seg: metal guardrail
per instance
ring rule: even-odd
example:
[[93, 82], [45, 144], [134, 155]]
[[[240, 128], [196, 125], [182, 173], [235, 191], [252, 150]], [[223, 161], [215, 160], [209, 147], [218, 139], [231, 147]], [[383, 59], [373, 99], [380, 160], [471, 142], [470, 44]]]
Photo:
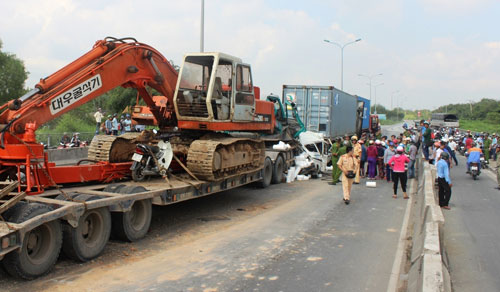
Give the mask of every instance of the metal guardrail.
[[[36, 138], [39, 143], [43, 143], [49, 147], [49, 148], [56, 147], [59, 145], [60, 141], [64, 134], [65, 133], [36, 133]], [[96, 132], [79, 132], [79, 137], [81, 141], [86, 141], [90, 142], [94, 136]], [[71, 140], [73, 133], [69, 132], [67, 132], [68, 135]]]

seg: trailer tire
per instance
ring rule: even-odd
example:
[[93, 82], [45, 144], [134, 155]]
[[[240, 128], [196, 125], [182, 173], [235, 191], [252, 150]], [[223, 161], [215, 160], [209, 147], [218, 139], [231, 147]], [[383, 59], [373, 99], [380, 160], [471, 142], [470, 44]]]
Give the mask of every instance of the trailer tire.
[[[23, 244], [20, 251], [14, 251], [6, 255], [2, 263], [6, 271], [14, 277], [29, 280], [33, 279], [48, 273], [53, 267], [58, 259], [62, 244], [62, 232], [61, 225], [59, 220], [55, 220], [43, 224], [27, 232], [24, 236]], [[31, 203], [22, 205], [9, 215], [9, 221], [15, 223], [20, 223], [28, 220], [36, 216], [52, 211], [49, 206], [36, 203]]]
[[273, 166], [272, 179], [272, 183], [274, 184], [278, 184], [282, 182], [284, 169], [284, 164], [283, 157], [280, 155], [279, 154]]
[[266, 156], [264, 164], [264, 168], [262, 170], [262, 174], [263, 178], [262, 179], [259, 183], [259, 185], [261, 188], [265, 188], [269, 186], [271, 182], [272, 178], [273, 170], [273, 165], [271, 160], [268, 156], [267, 158]]
[[109, 184], [111, 185], [107, 185], [103, 190], [105, 192], [116, 193], [120, 193], [120, 190], [127, 186], [124, 184]]
[[[111, 231], [111, 215], [109, 209], [105, 207], [88, 210], [79, 218], [78, 226], [74, 228], [68, 224], [63, 224], [63, 235], [64, 239], [63, 244], [63, 251], [69, 258], [83, 262], [88, 261], [100, 255], [104, 249], [109, 239]], [[99, 199], [99, 196], [80, 195], [75, 198], [76, 201], [89, 201]]]
[[[113, 236], [124, 241], [134, 242], [141, 239], [146, 236], [150, 226], [152, 217], [152, 199], [136, 200], [132, 206], [130, 211], [126, 212], [116, 212], [112, 213], [112, 228]], [[130, 186], [123, 188], [119, 191], [120, 193], [131, 194], [147, 191], [144, 187], [136, 186]]]

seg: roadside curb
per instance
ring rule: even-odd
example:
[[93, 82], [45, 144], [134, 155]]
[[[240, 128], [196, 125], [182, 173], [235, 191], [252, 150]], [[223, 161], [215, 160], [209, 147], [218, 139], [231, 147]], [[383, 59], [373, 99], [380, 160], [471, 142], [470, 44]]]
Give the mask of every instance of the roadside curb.
[[436, 172], [435, 167], [421, 161], [419, 161], [418, 189], [415, 196], [414, 207], [411, 221], [408, 227], [408, 239], [411, 240], [411, 246], [407, 251], [407, 265], [405, 271], [401, 271], [402, 274], [407, 273], [407, 283], [400, 285], [399, 291], [442, 291], [444, 292], [451, 291], [451, 284], [446, 253], [443, 243], [443, 229], [445, 220], [441, 209], [438, 204], [437, 193], [435, 190], [435, 184]]

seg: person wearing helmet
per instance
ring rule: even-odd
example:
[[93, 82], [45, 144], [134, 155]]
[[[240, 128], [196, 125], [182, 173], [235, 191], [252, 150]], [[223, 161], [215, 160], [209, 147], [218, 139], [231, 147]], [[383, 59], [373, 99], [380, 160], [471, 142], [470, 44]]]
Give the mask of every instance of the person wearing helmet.
[[480, 158], [483, 154], [481, 149], [477, 147], [475, 142], [471, 142], [471, 148], [469, 148], [465, 154], [465, 155], [467, 158], [467, 172], [465, 173], [470, 173], [470, 164], [472, 163], [476, 163], [480, 164]]
[[131, 128], [132, 122], [130, 118], [130, 114], [127, 114], [126, 117], [122, 123], [123, 124], [123, 128], [125, 132], [130, 132], [131, 130]]
[[391, 158], [395, 155], [394, 143], [392, 142], [393, 141], [389, 142], [389, 147], [385, 150], [384, 155], [384, 164], [387, 182], [389, 183], [391, 181], [391, 177], [392, 171], [390, 166], [388, 163]]
[[449, 160], [449, 155], [445, 152], [440, 155], [442, 159], [437, 162], [436, 173], [437, 174], [439, 191], [438, 193], [439, 199], [439, 203], [440, 207], [450, 210], [449, 203], [451, 196], [451, 190], [452, 184], [449, 173], [449, 167], [445, 160]]
[[60, 145], [64, 147], [65, 149], [66, 145], [70, 143], [70, 139], [67, 132], [64, 132], [62, 137], [60, 141]]
[[343, 200], [347, 206], [350, 202], [350, 195], [356, 169], [359, 169], [357, 165], [357, 161], [354, 157], [353, 146], [346, 146], [346, 154], [342, 155], [337, 163], [337, 164], [342, 172]]
[[410, 162], [410, 160], [404, 153], [404, 147], [398, 146], [396, 150], [396, 154], [388, 161], [388, 163], [392, 170], [393, 180], [393, 189], [394, 191], [393, 198], [397, 199], [398, 182], [401, 182], [401, 187], [403, 191], [403, 196], [405, 200], [409, 198], [406, 191], [407, 181], [406, 164]]
[[355, 184], [359, 184], [360, 182], [360, 163], [362, 151], [362, 148], [360, 143], [358, 143], [358, 137], [355, 135], [354, 134], [351, 138], [352, 148], [353, 146], [353, 153], [354, 157], [357, 161], [357, 169], [355, 170], [356, 176], [353, 183]]
[[429, 147], [431, 147], [433, 143], [433, 141], [431, 137], [432, 131], [430, 128], [429, 123], [428, 121], [424, 121], [423, 133], [422, 135], [423, 139], [422, 141], [424, 146], [423, 147], [423, 151], [425, 159], [426, 160], [428, 161], [429, 159]]
[[473, 137], [470, 133], [465, 140], [465, 146], [466, 150], [469, 150], [472, 146], [474, 139], [473, 141]]
[[71, 138], [70, 144], [72, 144], [71, 148], [72, 147], [80, 147], [81, 142], [79, 137], [79, 133], [77, 132], [76, 131], [73, 135], [72, 140]]
[[112, 133], [113, 124], [112, 121], [113, 118], [112, 115], [108, 115], [108, 119], [105, 122], [105, 131], [106, 135], [111, 135]]
[[113, 135], [117, 136], [118, 134], [118, 123], [117, 114], [115, 114], [117, 113], [113, 114], [112, 125], [111, 132], [112, 130], [112, 135]]
[[369, 147], [367, 148], [367, 152], [368, 172], [368, 178], [371, 179], [375, 179], [375, 178], [377, 174], [376, 167], [378, 152], [376, 145], [375, 147], [375, 142], [372, 140], [369, 141]]

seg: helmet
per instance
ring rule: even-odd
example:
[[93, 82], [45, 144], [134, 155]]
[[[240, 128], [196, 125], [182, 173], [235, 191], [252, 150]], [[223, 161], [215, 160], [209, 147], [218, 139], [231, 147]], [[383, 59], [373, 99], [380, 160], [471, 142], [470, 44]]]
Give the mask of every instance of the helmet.
[[375, 140], [375, 144], [379, 145], [380, 144], [381, 144], [380, 140], [376, 139], [378, 140]]
[[425, 124], [429, 125], [429, 122], [428, 121], [424, 121], [424, 125]]
[[447, 160], [449, 159], [449, 154], [447, 152], [443, 151], [440, 156], [442, 159]]
[[126, 118], [130, 118], [132, 116], [130, 114], [126, 114]]
[[347, 140], [342, 143], [345, 145], [349, 145], [349, 140], [348, 142]]
[[364, 141], [362, 140], [357, 141], [361, 144], [364, 144]]
[[358, 140], [358, 137], [355, 135], [354, 134], [351, 138], [351, 140]]
[[369, 140], [369, 144], [371, 145], [375, 143], [374, 142], [373, 140]]
[[386, 143], [385, 142], [381, 142], [381, 145], [385, 147], [386, 145]]
[[405, 149], [401, 146], [398, 146], [396, 150], [398, 152], [402, 153], [404, 150]]
[[113, 117], [116, 117], [117, 115], [117, 113], [115, 113], [114, 112]]

